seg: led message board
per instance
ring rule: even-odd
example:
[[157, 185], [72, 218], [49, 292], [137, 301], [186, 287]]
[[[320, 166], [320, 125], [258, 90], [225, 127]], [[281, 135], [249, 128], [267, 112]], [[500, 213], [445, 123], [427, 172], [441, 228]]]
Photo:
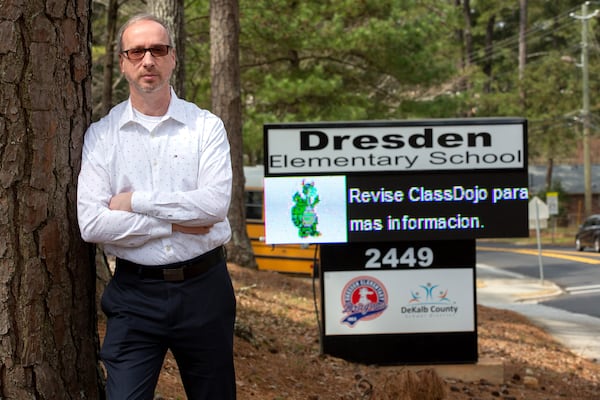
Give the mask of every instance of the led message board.
[[265, 149], [265, 230], [267, 243], [340, 243], [390, 240], [466, 239], [528, 236], [528, 198], [526, 120], [514, 118], [484, 119], [319, 123], [269, 124], [264, 127]]
[[475, 289], [475, 241], [435, 240], [341, 244], [328, 244], [321, 247], [322, 271], [321, 275], [322, 323], [322, 348], [325, 353], [353, 361], [369, 363], [432, 363], [475, 362], [477, 358], [477, 331]]

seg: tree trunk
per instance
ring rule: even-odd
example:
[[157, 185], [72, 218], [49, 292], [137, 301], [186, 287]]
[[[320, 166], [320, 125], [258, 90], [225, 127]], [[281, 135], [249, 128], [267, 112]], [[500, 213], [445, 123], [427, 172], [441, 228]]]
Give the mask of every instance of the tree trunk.
[[107, 10], [107, 37], [105, 46], [103, 87], [102, 104], [102, 115], [107, 115], [113, 105], [112, 102], [112, 87], [115, 58], [117, 21], [119, 5], [117, 0], [109, 0]]
[[493, 37], [495, 22], [495, 15], [491, 15], [489, 19], [486, 27], [485, 50], [485, 62], [483, 66], [483, 71], [487, 77], [487, 79], [484, 85], [484, 93], [491, 93], [491, 84], [493, 80], [492, 68], [493, 62]]
[[465, 54], [465, 65], [467, 68], [471, 66], [473, 58], [473, 39], [472, 35], [473, 23], [471, 13], [470, 0], [463, 0], [463, 6], [464, 32], [464, 36], [465, 44], [464, 42]]
[[545, 177], [546, 189], [547, 192], [552, 190], [553, 188], [552, 182], [553, 172], [554, 161], [552, 157], [551, 156], [548, 160], [547, 168]]
[[83, 134], [90, 122], [91, 108], [90, 2], [83, 0], [67, 0], [56, 2], [1, 2], [0, 15], [0, 127], [0, 399], [98, 399], [103, 397], [97, 356], [98, 346], [94, 291], [95, 275], [89, 246], [81, 240], [76, 218], [76, 184], [80, 163]]
[[184, 14], [184, 0], [148, 0], [147, 7], [148, 11], [165, 21], [172, 33], [174, 37], [175, 46], [177, 54], [177, 63], [171, 81], [171, 83], [178, 97], [185, 98], [185, 37]]
[[[463, 0], [462, 5], [462, 12], [464, 23], [464, 28], [462, 32], [459, 36], [462, 40], [462, 47], [464, 53], [462, 57], [463, 77], [460, 84], [460, 90], [467, 91], [471, 89], [472, 85], [469, 77], [471, 73], [469, 70], [472, 64], [473, 56], [473, 35], [472, 37], [473, 22], [471, 14], [470, 0]], [[457, 6], [461, 6], [461, 0], [456, 0], [455, 5]], [[468, 111], [465, 116], [472, 116], [472, 112]]]
[[251, 243], [246, 232], [245, 215], [243, 158], [241, 90], [239, 52], [239, 9], [238, 0], [210, 0], [210, 36], [211, 58], [211, 95], [212, 111], [224, 121], [231, 147], [231, 153], [233, 173], [232, 200], [229, 212], [229, 218], [232, 229], [232, 240], [227, 246], [229, 260], [240, 265], [256, 268], [256, 262], [253, 255]]
[[[465, 32], [463, 28], [457, 26], [455, 29], [455, 33], [457, 42], [461, 44], [461, 55], [458, 61], [458, 66], [460, 70], [464, 70], [466, 66], [466, 58], [467, 56], [465, 48]], [[461, 0], [455, 0], [455, 6], [458, 10], [461, 6]]]
[[526, 96], [524, 79], [525, 75], [526, 58], [527, 54], [526, 39], [527, 22], [528, 18], [527, 13], [528, 4], [527, 0], [519, 0], [520, 17], [519, 20], [519, 87], [519, 96], [522, 108], [525, 113], [526, 107]]

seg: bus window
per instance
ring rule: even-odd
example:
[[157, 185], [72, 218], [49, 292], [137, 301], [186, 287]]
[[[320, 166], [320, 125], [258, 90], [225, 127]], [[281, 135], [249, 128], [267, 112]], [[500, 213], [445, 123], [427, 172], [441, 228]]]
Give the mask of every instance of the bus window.
[[263, 194], [262, 190], [257, 191], [251, 190], [245, 190], [245, 199], [246, 219], [253, 219], [262, 220], [263, 198]]

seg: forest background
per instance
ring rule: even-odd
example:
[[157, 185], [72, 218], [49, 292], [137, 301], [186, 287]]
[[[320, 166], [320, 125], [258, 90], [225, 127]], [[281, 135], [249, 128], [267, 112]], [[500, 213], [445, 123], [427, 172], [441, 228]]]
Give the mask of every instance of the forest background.
[[[582, 1], [519, 0], [337, 0], [331, 1], [239, 0], [240, 30], [239, 44], [242, 106], [244, 164], [261, 164], [263, 154], [262, 131], [263, 123], [301, 121], [332, 121], [514, 116], [528, 118], [529, 162], [548, 165], [550, 170], [555, 163], [573, 162], [581, 146], [582, 128], [582, 25], [588, 23], [589, 81], [587, 87], [591, 102], [589, 117], [592, 137], [597, 130], [600, 57], [596, 18], [581, 19]], [[209, 59], [209, 0], [187, 0], [182, 3], [185, 53], [178, 56], [185, 67], [184, 97], [204, 108], [211, 107]], [[100, 118], [105, 108], [102, 98], [103, 77], [110, 15], [117, 15], [117, 26], [133, 13], [147, 9], [146, 1], [128, 0], [93, 1], [94, 119]], [[123, 100], [127, 95], [126, 83], [115, 70], [111, 103]], [[600, 2], [588, 2], [590, 17]]]

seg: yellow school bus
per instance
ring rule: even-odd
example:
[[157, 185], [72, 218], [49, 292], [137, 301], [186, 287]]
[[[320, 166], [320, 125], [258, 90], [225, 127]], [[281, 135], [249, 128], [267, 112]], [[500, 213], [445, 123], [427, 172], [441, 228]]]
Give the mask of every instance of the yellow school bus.
[[265, 243], [263, 184], [264, 171], [263, 166], [245, 166], [244, 171], [246, 182], [245, 188], [246, 218], [247, 232], [251, 242], [259, 270], [268, 270], [291, 273], [312, 275], [316, 271], [314, 265], [318, 263], [316, 245], [286, 244], [269, 245]]

